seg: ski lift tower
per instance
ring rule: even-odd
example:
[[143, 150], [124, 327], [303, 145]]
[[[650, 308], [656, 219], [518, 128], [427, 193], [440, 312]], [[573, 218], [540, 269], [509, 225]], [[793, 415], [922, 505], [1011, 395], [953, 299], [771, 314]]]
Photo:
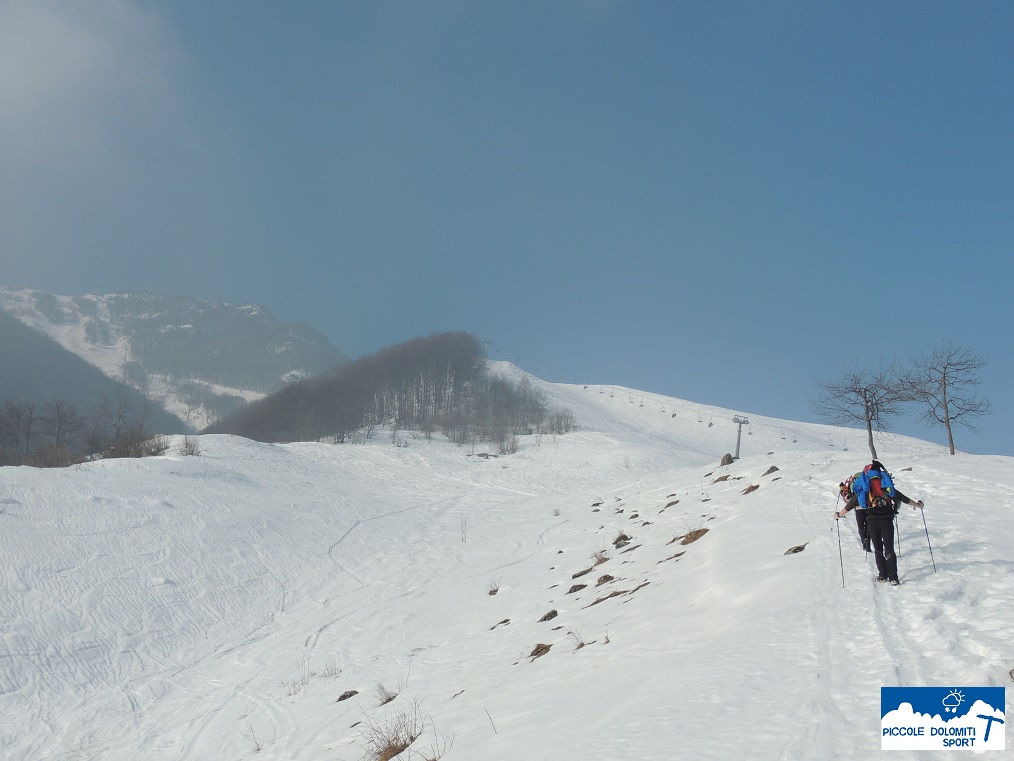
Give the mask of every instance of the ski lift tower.
[[745, 417], [737, 415], [733, 418], [733, 422], [738, 425], [736, 451], [733, 460], [738, 460], [740, 457], [740, 445], [743, 425], [749, 425], [749, 420]]

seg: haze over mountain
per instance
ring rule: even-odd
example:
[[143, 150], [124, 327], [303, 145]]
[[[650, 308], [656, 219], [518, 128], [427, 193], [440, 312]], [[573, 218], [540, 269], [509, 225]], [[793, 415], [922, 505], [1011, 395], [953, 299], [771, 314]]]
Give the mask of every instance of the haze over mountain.
[[[148, 293], [124, 293], [77, 296], [54, 295], [37, 289], [0, 288], [0, 309], [42, 333], [64, 349], [82, 359], [112, 379], [127, 384], [180, 418], [190, 430], [197, 430], [251, 400], [257, 399], [294, 381], [329, 370], [348, 361], [321, 333], [301, 323], [279, 323], [263, 306], [219, 304], [183, 296]], [[5, 351], [6, 361], [29, 373], [35, 360], [33, 354], [12, 355]], [[33, 386], [37, 394], [52, 395], [45, 384]], [[26, 386], [12, 381], [11, 388]]]

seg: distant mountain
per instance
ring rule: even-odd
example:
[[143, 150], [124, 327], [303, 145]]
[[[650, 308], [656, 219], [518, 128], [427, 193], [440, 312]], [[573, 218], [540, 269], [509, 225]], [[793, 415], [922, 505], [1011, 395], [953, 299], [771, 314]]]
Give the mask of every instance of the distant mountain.
[[[301, 323], [281, 323], [261, 306], [213, 303], [184, 296], [145, 293], [63, 296], [32, 289], [7, 288], [0, 288], [0, 309], [45, 335], [113, 380], [126, 383], [183, 420], [188, 428], [198, 430], [234, 410], [298, 380], [307, 378], [347, 363], [348, 359], [330, 344], [322, 334]], [[28, 368], [32, 362], [27, 357], [10, 357], [5, 348], [4, 357]]]
[[[73, 405], [80, 414], [87, 417], [94, 414], [103, 402], [116, 403], [121, 399], [134, 410], [139, 410], [146, 401], [141, 393], [113, 379], [37, 331], [20, 322], [6, 312], [0, 310], [0, 380], [0, 403], [10, 402], [36, 404], [41, 415], [43, 405], [58, 400]], [[181, 420], [156, 403], [148, 403], [145, 423], [147, 430], [160, 433], [180, 433], [186, 430]]]

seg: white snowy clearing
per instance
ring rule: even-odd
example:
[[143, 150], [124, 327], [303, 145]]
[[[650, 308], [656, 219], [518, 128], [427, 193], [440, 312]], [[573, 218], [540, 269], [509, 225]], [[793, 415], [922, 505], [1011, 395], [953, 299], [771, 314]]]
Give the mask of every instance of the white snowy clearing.
[[[841, 524], [841, 558], [833, 517], [838, 483], [869, 461], [858, 432], [747, 415], [740, 461], [719, 468], [720, 457], [737, 446], [732, 412], [620, 388], [550, 384], [532, 378], [554, 404], [571, 408], [581, 429], [565, 436], [524, 436], [517, 454], [496, 457], [446, 442], [387, 432], [361, 444], [264, 445], [233, 437], [201, 437], [199, 456], [182, 457], [175, 446], [162, 458], [97, 462], [64, 470], [0, 468], [0, 757], [11, 760], [236, 759], [354, 761], [368, 756], [372, 735], [385, 733], [397, 718], [420, 721], [422, 733], [400, 758], [482, 761], [621, 759], [868, 759], [880, 754], [880, 686], [1010, 686], [1014, 657], [1014, 458], [946, 454], [941, 447], [905, 437], [883, 437], [877, 449], [904, 494], [925, 500], [932, 559], [921, 513], [905, 506], [899, 516], [901, 587], [878, 585], [849, 518]], [[930, 751], [897, 751], [891, 758], [938, 758]], [[673, 540], [699, 528], [709, 530], [690, 544]], [[398, 696], [381, 707], [382, 690]]]

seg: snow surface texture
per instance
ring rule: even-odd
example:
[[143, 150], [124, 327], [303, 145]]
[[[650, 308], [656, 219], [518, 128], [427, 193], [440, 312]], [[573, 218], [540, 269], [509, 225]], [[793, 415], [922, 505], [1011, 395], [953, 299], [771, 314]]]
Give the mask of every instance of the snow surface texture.
[[[201, 437], [201, 456], [104, 461], [63, 470], [0, 468], [0, 758], [20, 760], [211, 759], [348, 760], [366, 756], [369, 730], [417, 710], [425, 730], [402, 758], [430, 758], [454, 739], [442, 758], [491, 761], [616, 759], [868, 759], [880, 754], [880, 686], [1009, 686], [1014, 659], [1014, 520], [1014, 458], [946, 455], [941, 447], [902, 437], [885, 437], [878, 449], [903, 492], [923, 500], [937, 568], [932, 566], [921, 514], [907, 507], [899, 514], [901, 587], [878, 586], [849, 518], [841, 524], [842, 578], [833, 513], [838, 483], [869, 457], [857, 432], [749, 416], [739, 462], [719, 468], [720, 456], [735, 449], [734, 413], [615, 387], [555, 385], [531, 379], [555, 404], [573, 409], [581, 429], [568, 435], [523, 437], [519, 453], [501, 457], [399, 432], [358, 444], [266, 445], [226, 436]], [[690, 544], [672, 540], [704, 527], [709, 531]], [[932, 752], [901, 752], [891, 758], [937, 758]], [[399, 696], [381, 707], [378, 685]]]

